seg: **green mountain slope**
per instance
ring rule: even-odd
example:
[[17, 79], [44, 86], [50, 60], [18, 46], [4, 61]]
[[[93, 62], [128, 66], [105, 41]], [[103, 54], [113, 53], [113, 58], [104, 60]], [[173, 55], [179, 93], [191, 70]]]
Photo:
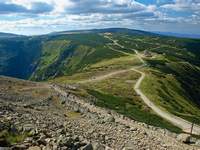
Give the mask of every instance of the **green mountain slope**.
[[30, 74], [34, 71], [35, 64], [37, 60], [37, 59], [40, 55], [40, 41], [37, 37], [36, 39], [20, 37], [21, 38], [1, 39], [0, 40], [0, 74], [14, 77], [23, 78], [29, 78]]
[[[147, 75], [141, 87], [143, 92], [159, 106], [174, 114], [186, 119], [200, 124], [200, 73], [200, 40], [196, 39], [192, 39], [169, 37], [162, 36], [146, 32], [136, 30], [122, 29], [114, 28], [116, 29], [109, 29], [82, 31], [65, 32], [53, 33], [48, 35], [29, 37], [0, 38], [0, 74], [10, 76], [38, 81], [47, 81], [72, 84], [114, 71], [118, 70], [129, 69], [141, 65], [140, 61], [135, 54], [134, 49], [136, 49], [146, 62], [148, 66], [141, 68]], [[102, 99], [105, 100], [105, 97], [119, 97], [123, 98], [117, 101], [121, 102], [126, 99], [140, 102], [134, 102], [135, 106], [142, 114], [149, 113], [149, 115], [155, 115], [146, 108], [139, 105], [144, 105], [132, 91], [129, 97], [127, 94], [128, 89], [135, 84], [136, 79], [129, 78], [128, 74], [124, 74], [122, 82], [122, 76], [113, 80], [107, 80], [94, 84], [80, 85], [87, 94], [94, 93], [98, 98], [99, 94], [92, 92], [87, 93], [87, 91], [97, 91], [106, 96]], [[140, 115], [136, 115], [135, 119], [141, 121], [148, 122], [145, 117], [141, 118]], [[125, 112], [116, 108], [109, 103], [106, 107], [113, 108], [119, 112]], [[146, 52], [150, 53], [150, 57], [145, 55]], [[157, 120], [153, 125], [159, 125]], [[122, 47], [116, 44], [119, 43], [124, 46]], [[131, 114], [127, 114], [129, 117]]]
[[113, 37], [126, 47], [137, 49], [141, 55], [144, 55], [144, 51], [151, 53], [152, 57], [147, 57], [143, 56], [149, 67], [143, 68], [143, 70], [148, 75], [142, 83], [142, 91], [152, 100], [159, 106], [176, 115], [186, 119], [192, 122], [200, 124], [200, 99], [199, 101], [200, 93], [200, 77], [200, 68], [199, 70], [200, 62], [200, 40], [185, 39], [168, 37], [145, 36], [123, 35], [116, 35]]
[[114, 51], [110, 49], [105, 46], [108, 41], [104, 38], [101, 36], [97, 34], [77, 34], [75, 35], [71, 35], [51, 37], [47, 40], [43, 42], [41, 50], [41, 56], [38, 61], [38, 64], [35, 71], [34, 72], [31, 77], [32, 80], [43, 80], [50, 79], [61, 76], [66, 75], [70, 75], [77, 72], [82, 72], [84, 68], [88, 67], [88, 66], [96, 63], [97, 62], [107, 59], [116, 58], [124, 55], [116, 51]]

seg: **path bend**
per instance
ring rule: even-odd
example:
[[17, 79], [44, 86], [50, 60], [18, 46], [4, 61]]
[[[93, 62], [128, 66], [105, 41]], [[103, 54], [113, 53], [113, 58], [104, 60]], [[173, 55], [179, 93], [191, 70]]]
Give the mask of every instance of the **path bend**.
[[[156, 114], [163, 118], [167, 120], [174, 125], [180, 128], [185, 132], [190, 133], [191, 131], [192, 123], [184, 119], [174, 115], [168, 112], [163, 110], [157, 106], [141, 91], [140, 86], [146, 75], [145, 73], [141, 71], [136, 68], [132, 68], [132, 70], [140, 74], [141, 74], [141, 76], [136, 83], [134, 87], [134, 89], [138, 95], [140, 95], [141, 98], [147, 106], [151, 108]], [[192, 133], [198, 135], [200, 135], [200, 127], [199, 125], [195, 125], [194, 124]], [[146, 64], [144, 60], [143, 60], [141, 56], [136, 49], [132, 49], [136, 54], [139, 59], [142, 63], [143, 65], [140, 66], [146, 66]], [[105, 38], [107, 38], [113, 42], [116, 46], [117, 45], [121, 47], [125, 47], [121, 45], [117, 42], [118, 41], [112, 39], [111, 37], [105, 36]]]

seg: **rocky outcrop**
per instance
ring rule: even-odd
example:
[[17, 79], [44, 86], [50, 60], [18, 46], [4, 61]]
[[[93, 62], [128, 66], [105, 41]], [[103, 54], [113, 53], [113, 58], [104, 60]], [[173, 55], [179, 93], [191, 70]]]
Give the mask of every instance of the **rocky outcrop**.
[[[88, 117], [92, 119], [97, 120], [97, 122], [101, 124], [110, 123], [119, 124], [123, 126], [133, 132], [139, 131], [141, 128], [143, 129], [141, 133], [145, 135], [160, 135], [167, 137], [169, 137], [173, 139], [177, 138], [178, 135], [167, 130], [156, 127], [151, 126], [144, 123], [140, 123], [124, 116], [113, 111], [102, 108], [100, 108], [94, 105], [93, 102], [87, 102], [82, 98], [76, 96], [72, 94], [62, 90], [62, 87], [58, 87], [54, 86], [55, 90], [59, 93], [62, 98], [63, 101], [65, 101], [65, 106], [75, 111], [76, 111], [80, 112], [84, 114]], [[164, 148], [168, 146], [164, 144]], [[182, 141], [180, 142], [187, 143], [183, 141]], [[95, 101], [95, 100], [96, 99], [92, 100]], [[108, 136], [107, 139], [109, 139]], [[191, 137], [190, 140], [191, 142]], [[126, 148], [128, 147], [123, 147]]]
[[[78, 149], [87, 150], [93, 149], [94, 150], [111, 150], [113, 149], [118, 150], [135, 149], [139, 150], [150, 149], [168, 150], [197, 149], [199, 148], [184, 144], [176, 139], [177, 135], [166, 130], [147, 125], [130, 119], [113, 111], [97, 107], [93, 104], [92, 99], [86, 100], [73, 94], [65, 87], [57, 87], [57, 89], [50, 89], [47, 85], [48, 90], [51, 90], [51, 95], [44, 96], [38, 99], [25, 99], [22, 106], [21, 102], [6, 100], [0, 97], [0, 133], [5, 130], [7, 135], [16, 137], [19, 139], [16, 143], [0, 135], [0, 141], [1, 139], [0, 147], [4, 146], [9, 147], [12, 149], [47, 150], [74, 150]], [[11, 95], [13, 99], [15, 97], [20, 97], [20, 95]]]

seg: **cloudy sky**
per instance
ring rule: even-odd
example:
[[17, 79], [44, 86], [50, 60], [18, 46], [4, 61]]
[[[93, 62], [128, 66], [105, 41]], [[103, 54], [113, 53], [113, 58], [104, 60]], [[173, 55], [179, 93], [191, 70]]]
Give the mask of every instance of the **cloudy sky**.
[[150, 31], [158, 31], [182, 33], [195, 34], [200, 34], [200, 0], [0, 0], [0, 32], [7, 32], [30, 35], [47, 33], [56, 31], [71, 30], [82, 29], [101, 28], [116, 27], [138, 29]]

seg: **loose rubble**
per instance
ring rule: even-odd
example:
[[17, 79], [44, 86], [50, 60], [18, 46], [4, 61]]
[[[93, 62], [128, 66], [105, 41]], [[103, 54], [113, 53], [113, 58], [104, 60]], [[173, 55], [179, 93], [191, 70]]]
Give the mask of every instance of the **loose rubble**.
[[[192, 149], [197, 150], [200, 142], [197, 140], [191, 139], [195, 142], [192, 146], [183, 143], [188, 140], [185, 136], [172, 133], [166, 130], [154, 127], [141, 123], [135, 121], [109, 110], [104, 109], [97, 107], [81, 98], [76, 96], [68, 91], [66, 88], [55, 86], [49, 86], [43, 87], [51, 90], [51, 96], [45, 96], [42, 98], [32, 100], [21, 95], [17, 95], [17, 101], [16, 96], [11, 94], [7, 95], [6, 91], [2, 89], [0, 93], [0, 131], [7, 131], [10, 133], [17, 135], [24, 135], [24, 139], [16, 143], [9, 144], [5, 139], [0, 136], [0, 147], [9, 147], [9, 149], [32, 150], [74, 150], [78, 149], [83, 150], [110, 150], [114, 149], [119, 150], [128, 150], [132, 149], [141, 150], [170, 150], [181, 150], [185, 149], [188, 150]], [[32, 96], [28, 97], [32, 99]]]

